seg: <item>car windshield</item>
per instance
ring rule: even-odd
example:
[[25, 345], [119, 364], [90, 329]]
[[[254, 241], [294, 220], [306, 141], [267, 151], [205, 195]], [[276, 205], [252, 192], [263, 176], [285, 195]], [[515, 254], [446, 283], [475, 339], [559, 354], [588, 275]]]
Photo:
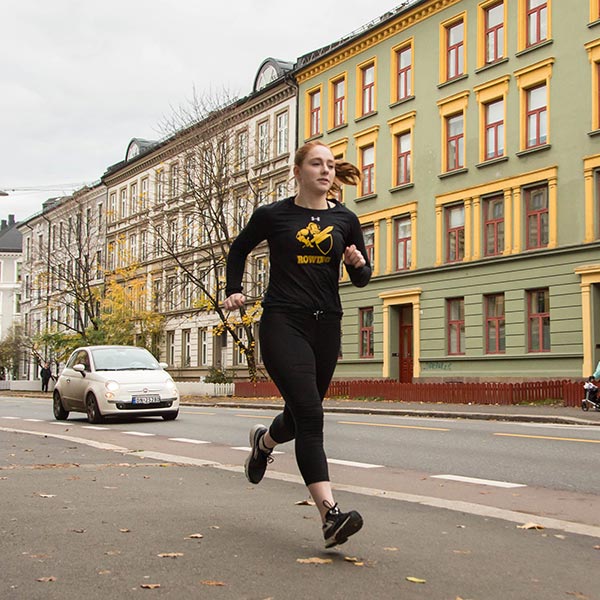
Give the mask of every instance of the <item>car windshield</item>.
[[146, 350], [142, 348], [123, 348], [111, 347], [109, 348], [100, 348], [92, 350], [92, 353], [96, 371], [146, 370], [156, 370], [161, 369], [160, 365], [152, 355]]

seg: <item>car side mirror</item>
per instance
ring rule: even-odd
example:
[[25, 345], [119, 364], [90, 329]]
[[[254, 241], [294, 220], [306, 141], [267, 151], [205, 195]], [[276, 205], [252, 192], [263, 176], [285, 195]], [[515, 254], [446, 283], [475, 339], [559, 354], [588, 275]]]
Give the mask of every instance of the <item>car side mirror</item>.
[[85, 367], [83, 364], [79, 363], [73, 366], [73, 370], [80, 372], [85, 378]]
[[161, 362], [160, 361], [159, 365], [161, 368], [166, 369], [167, 369], [169, 365], [167, 364], [169, 363]]

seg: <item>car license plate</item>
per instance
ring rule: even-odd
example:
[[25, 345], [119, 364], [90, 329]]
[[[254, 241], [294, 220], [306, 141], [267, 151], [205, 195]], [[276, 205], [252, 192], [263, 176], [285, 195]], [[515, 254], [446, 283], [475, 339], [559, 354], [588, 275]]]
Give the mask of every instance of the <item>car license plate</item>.
[[159, 395], [146, 395], [144, 396], [132, 396], [132, 404], [152, 404], [161, 402]]

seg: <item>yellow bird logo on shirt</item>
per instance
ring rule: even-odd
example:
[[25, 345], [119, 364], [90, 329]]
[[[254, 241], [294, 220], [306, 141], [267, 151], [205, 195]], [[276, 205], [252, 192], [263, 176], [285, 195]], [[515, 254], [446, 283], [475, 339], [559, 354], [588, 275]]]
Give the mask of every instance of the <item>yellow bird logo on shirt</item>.
[[298, 231], [296, 235], [296, 239], [303, 244], [303, 248], [313, 248], [315, 247], [324, 255], [328, 254], [331, 250], [333, 246], [333, 238], [330, 232], [333, 230], [333, 226], [328, 226], [321, 230], [318, 224], [311, 221], [306, 227]]

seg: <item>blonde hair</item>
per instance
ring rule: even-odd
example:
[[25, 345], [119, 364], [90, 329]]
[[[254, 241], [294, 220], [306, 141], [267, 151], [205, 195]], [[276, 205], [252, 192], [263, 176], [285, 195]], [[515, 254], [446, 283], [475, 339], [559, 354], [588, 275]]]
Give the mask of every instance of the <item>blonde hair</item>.
[[[342, 184], [351, 185], [355, 186], [359, 184], [361, 179], [361, 174], [358, 168], [350, 162], [337, 159], [335, 161], [335, 178], [327, 196], [335, 197], [339, 194]], [[328, 145], [319, 141], [309, 141], [296, 151], [294, 159], [294, 165], [300, 167], [308, 154], [314, 147], [321, 146], [330, 149]]]

